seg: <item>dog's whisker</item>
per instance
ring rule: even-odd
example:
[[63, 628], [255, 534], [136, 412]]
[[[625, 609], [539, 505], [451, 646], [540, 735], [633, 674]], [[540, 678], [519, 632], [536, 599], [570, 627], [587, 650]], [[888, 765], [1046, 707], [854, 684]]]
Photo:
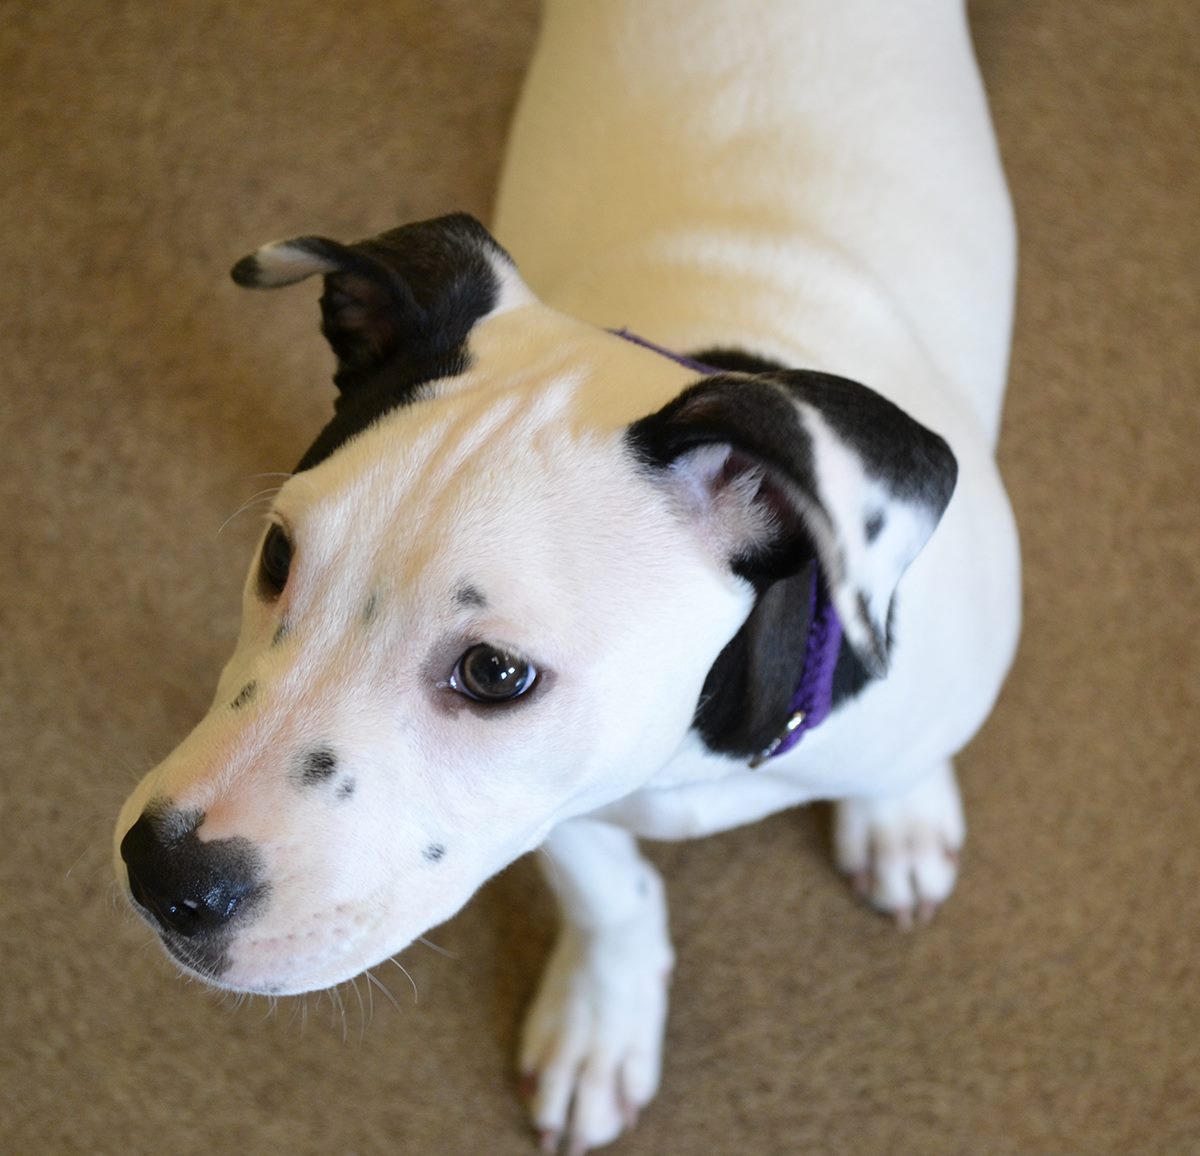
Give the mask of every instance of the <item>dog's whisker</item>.
[[271, 501], [283, 487], [281, 485], [260, 490], [249, 498], [222, 523], [217, 532], [218, 538], [225, 528], [241, 514], [257, 504], [261, 504]]
[[411, 986], [414, 993], [414, 1005], [419, 1004], [419, 994], [416, 982], [406, 968], [393, 956], [386, 961], [395, 965], [402, 973], [408, 981]]
[[366, 1025], [366, 1016], [364, 1004], [361, 993], [358, 987], [357, 977], [353, 977], [350, 982], [351, 987], [356, 997], [360, 1012], [360, 1020], [359, 1043], [361, 1045], [365, 1037]]
[[402, 1013], [397, 1000], [386, 985], [376, 976], [370, 970], [364, 973], [368, 981], [368, 991], [373, 987], [378, 988], [389, 1001], [398, 1013]]
[[451, 960], [457, 961], [461, 958], [457, 953], [442, 947], [434, 943], [424, 936], [418, 936], [416, 941], [429, 948], [435, 952]]
[[260, 509], [269, 508], [273, 499], [269, 496], [250, 500], [231, 515], [221, 524], [215, 536], [219, 537], [223, 530], [240, 515], [255, 509]]
[[336, 985], [328, 989], [333, 1007], [333, 1014], [331, 1018], [331, 1026], [335, 1026], [339, 1015], [342, 1023], [342, 1039], [344, 1044], [347, 1040], [347, 1034], [348, 1030], [345, 1007], [340, 990], [340, 985]]

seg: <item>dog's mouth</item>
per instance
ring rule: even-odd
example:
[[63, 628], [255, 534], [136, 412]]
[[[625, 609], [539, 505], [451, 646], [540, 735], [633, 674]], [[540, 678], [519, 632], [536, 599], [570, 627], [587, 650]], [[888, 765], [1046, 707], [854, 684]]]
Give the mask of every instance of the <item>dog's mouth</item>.
[[186, 972], [209, 983], [221, 986], [221, 978], [230, 968], [232, 963], [229, 950], [233, 936], [228, 930], [212, 931], [190, 934], [173, 929], [169, 920], [180, 918], [180, 913], [162, 911], [158, 902], [141, 884], [136, 875], [130, 874], [128, 878], [127, 896], [133, 909], [153, 930], [169, 957]]
[[[350, 979], [396, 952], [394, 948], [373, 950], [379, 923], [370, 920], [354, 934], [324, 933], [327, 921], [315, 918], [310, 929], [297, 925], [277, 933], [256, 933], [251, 920], [227, 922], [218, 928], [179, 930], [180, 913], [161, 911], [159, 902], [140, 884], [134, 873], [128, 873], [125, 893], [133, 910], [153, 931], [169, 959], [186, 975], [222, 991], [275, 996], [295, 995], [327, 988]], [[260, 902], [269, 889], [264, 884], [257, 893], [241, 900], [245, 915], [261, 909]]]

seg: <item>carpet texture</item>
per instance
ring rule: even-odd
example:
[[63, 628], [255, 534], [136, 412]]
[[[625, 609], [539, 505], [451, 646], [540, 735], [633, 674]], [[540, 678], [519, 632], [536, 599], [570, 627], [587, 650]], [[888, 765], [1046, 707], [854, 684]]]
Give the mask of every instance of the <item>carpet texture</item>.
[[[229, 517], [296, 459], [330, 406], [329, 365], [309, 298], [242, 294], [225, 276], [231, 261], [267, 239], [313, 230], [349, 238], [459, 207], [487, 217], [508, 120], [537, 23], [532, 0], [259, 5], [207, 0], [178, 4], [46, 0], [0, 4], [0, 519], [2, 1013], [0, 1036], [0, 1151], [13, 1154], [436, 1153], [526, 1156], [531, 1150], [511, 1067], [518, 1025], [553, 934], [552, 907], [531, 861], [516, 863], [432, 938], [450, 957], [418, 944], [401, 957], [421, 997], [396, 968], [379, 969], [399, 1008], [361, 984], [340, 997], [237, 1005], [179, 980], [111, 893], [108, 840], [119, 800], [201, 715], [237, 628], [239, 582], [258, 525], [254, 511]], [[651, 848], [669, 883], [678, 957], [663, 1091], [620, 1154], [1183, 1153], [1200, 1151], [1200, 517], [1200, 291], [1200, 38], [1185, 0], [1100, 5], [979, 2], [972, 21], [1021, 221], [1022, 266], [1016, 340], [1001, 458], [1023, 532], [1028, 620], [1017, 665], [994, 717], [960, 761], [971, 829], [961, 887], [931, 928], [905, 937], [855, 903], [829, 866], [828, 812], [816, 807], [696, 844]]]

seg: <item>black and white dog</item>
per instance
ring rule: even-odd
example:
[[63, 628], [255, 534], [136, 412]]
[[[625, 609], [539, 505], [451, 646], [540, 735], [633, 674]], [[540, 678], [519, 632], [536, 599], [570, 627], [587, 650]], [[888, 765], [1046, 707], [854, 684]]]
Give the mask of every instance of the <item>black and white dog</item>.
[[662, 883], [634, 840], [696, 838], [814, 799], [837, 799], [837, 861], [875, 905], [907, 923], [927, 916], [953, 889], [964, 828], [951, 759], [987, 717], [1012, 658], [1020, 621], [1015, 525], [993, 459], [1005, 378], [1014, 274], [1012, 213], [959, 1], [690, 0], [550, 2], [507, 155], [495, 235], [461, 214], [404, 227], [352, 246], [309, 236], [265, 246], [234, 268], [240, 284], [268, 288], [323, 274], [322, 327], [338, 359], [336, 413], [278, 495], [245, 588], [243, 630], [206, 719], [131, 795], [116, 826], [117, 868], [134, 902], [182, 967], [226, 989], [291, 994], [334, 984], [382, 961], [458, 910], [485, 879], [533, 847], [546, 847], [564, 926], [524, 1032], [520, 1064], [535, 1086], [531, 1112], [546, 1144], [578, 1152], [612, 1140], [656, 1091], [672, 955]]

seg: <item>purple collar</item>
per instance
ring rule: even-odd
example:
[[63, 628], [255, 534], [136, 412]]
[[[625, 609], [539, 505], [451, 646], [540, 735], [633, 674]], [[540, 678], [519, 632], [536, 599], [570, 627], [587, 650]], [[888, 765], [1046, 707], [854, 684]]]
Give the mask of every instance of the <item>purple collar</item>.
[[[751, 769], [757, 768], [770, 759], [783, 755], [797, 746], [806, 733], [821, 724], [831, 712], [833, 697], [833, 680], [842, 641], [842, 627], [818, 567], [814, 565], [810, 594], [810, 613], [803, 665], [798, 686], [790, 702], [788, 718], [775, 739], [748, 762]], [[659, 354], [686, 368], [707, 376], [725, 371], [670, 351], [624, 329], [609, 331], [632, 343]]]
[[683, 355], [678, 354], [638, 336], [625, 328], [608, 330], [613, 334], [629, 342], [656, 353], [684, 367], [707, 376], [713, 376], [725, 371]]

